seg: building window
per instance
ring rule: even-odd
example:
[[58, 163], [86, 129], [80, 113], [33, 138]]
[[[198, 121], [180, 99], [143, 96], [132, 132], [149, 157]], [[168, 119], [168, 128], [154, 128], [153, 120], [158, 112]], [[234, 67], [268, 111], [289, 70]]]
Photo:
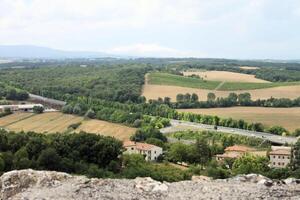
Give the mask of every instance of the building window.
[[156, 154], [156, 151], [154, 151], [154, 154]]
[[287, 155], [287, 159], [290, 159], [289, 155], [288, 157]]
[[133, 146], [131, 149], [132, 150], [134, 150]]

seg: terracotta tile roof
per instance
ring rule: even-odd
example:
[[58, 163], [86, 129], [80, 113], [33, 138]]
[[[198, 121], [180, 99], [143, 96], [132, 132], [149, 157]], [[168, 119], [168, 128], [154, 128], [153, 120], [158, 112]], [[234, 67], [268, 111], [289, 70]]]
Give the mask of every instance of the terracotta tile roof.
[[150, 150], [156, 147], [157, 147], [157, 146], [150, 144], [137, 142], [129, 141], [125, 141], [123, 144], [124, 147], [127, 147], [136, 146], [136, 149], [141, 150]]
[[124, 141], [123, 144], [124, 147], [134, 146], [137, 144], [135, 142], [127, 140], [128, 141]]
[[255, 149], [251, 148], [245, 146], [235, 145], [233, 146], [227, 147], [225, 150], [225, 152], [228, 151], [245, 152], [254, 151], [254, 150]]
[[223, 158], [238, 158], [242, 156], [244, 154], [242, 154], [238, 152], [225, 152], [224, 154], [220, 154], [216, 155], [216, 157]]
[[291, 155], [291, 150], [287, 149], [276, 149], [278, 150], [274, 150], [269, 153], [271, 155]]

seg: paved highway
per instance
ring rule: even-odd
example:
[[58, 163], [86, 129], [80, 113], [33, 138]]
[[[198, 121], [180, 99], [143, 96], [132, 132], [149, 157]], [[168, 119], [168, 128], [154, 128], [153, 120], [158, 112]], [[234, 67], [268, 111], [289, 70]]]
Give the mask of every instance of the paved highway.
[[297, 142], [297, 138], [295, 137], [287, 137], [274, 135], [269, 133], [252, 131], [245, 130], [241, 129], [218, 126], [217, 130], [215, 130], [213, 125], [209, 125], [192, 122], [182, 121], [176, 120], [172, 120], [170, 121], [171, 125], [172, 126], [160, 129], [161, 132], [165, 134], [179, 131], [190, 130], [204, 130], [215, 131], [219, 132], [235, 134], [240, 135], [253, 137], [260, 138], [264, 140], [267, 140], [273, 143], [279, 144], [283, 144], [287, 143], [289, 144], [293, 144]]

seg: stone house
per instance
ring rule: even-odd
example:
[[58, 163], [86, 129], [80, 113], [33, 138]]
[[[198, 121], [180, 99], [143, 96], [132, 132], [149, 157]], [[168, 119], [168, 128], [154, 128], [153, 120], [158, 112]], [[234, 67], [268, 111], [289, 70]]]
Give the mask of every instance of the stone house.
[[248, 146], [238, 145], [233, 145], [235, 146], [230, 146], [226, 148], [224, 153], [222, 154], [217, 154], [215, 157], [218, 162], [221, 162], [225, 160], [226, 159], [230, 159], [234, 160], [240, 157], [241, 157], [246, 154], [250, 154], [252, 155], [265, 157], [267, 156], [267, 152], [265, 151], [260, 151], [254, 148], [246, 147]]
[[270, 167], [277, 168], [283, 168], [287, 167], [290, 163], [291, 162], [292, 152], [291, 147], [273, 146], [270, 148], [273, 149], [269, 152], [270, 162]]
[[150, 144], [138, 142], [130, 141], [126, 141], [123, 143], [123, 147], [127, 150], [123, 153], [132, 154], [140, 154], [144, 156], [146, 161], [156, 161], [159, 156], [162, 155], [163, 151], [164, 150], [160, 147]]
[[224, 161], [224, 159], [236, 159], [242, 156], [247, 153], [256, 151], [255, 150], [255, 149], [240, 145], [235, 145], [226, 148], [224, 153], [222, 154], [217, 154], [216, 156], [216, 160], [222, 162], [220, 161]]

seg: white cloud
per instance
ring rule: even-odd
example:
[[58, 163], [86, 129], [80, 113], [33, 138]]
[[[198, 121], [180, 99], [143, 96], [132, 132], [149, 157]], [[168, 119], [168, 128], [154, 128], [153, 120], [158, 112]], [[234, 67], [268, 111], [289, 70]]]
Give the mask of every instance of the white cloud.
[[[299, 34], [300, 1], [296, 0], [242, 0], [50, 0], [0, 0], [0, 44], [30, 44], [54, 47], [62, 49], [83, 50], [98, 50], [105, 49], [117, 51], [138, 52], [149, 55], [157, 52], [163, 55], [185, 55], [198, 56], [198, 52], [203, 52], [210, 57], [234, 55], [241, 55], [246, 56], [254, 50], [260, 55], [264, 53], [258, 47], [263, 43], [267, 46], [274, 46], [282, 41], [294, 48], [293, 52], [298, 49]], [[277, 48], [270, 48], [270, 53]], [[278, 45], [278, 53], [280, 45]]]
[[110, 49], [106, 52], [118, 55], [128, 55], [132, 56], [151, 57], [200, 57], [205, 55], [201, 54], [203, 55], [196, 53], [198, 52], [188, 52], [182, 51], [175, 49], [159, 45], [160, 44], [148, 44], [141, 43], [137, 44], [129, 45], [125, 46], [121, 46]]

